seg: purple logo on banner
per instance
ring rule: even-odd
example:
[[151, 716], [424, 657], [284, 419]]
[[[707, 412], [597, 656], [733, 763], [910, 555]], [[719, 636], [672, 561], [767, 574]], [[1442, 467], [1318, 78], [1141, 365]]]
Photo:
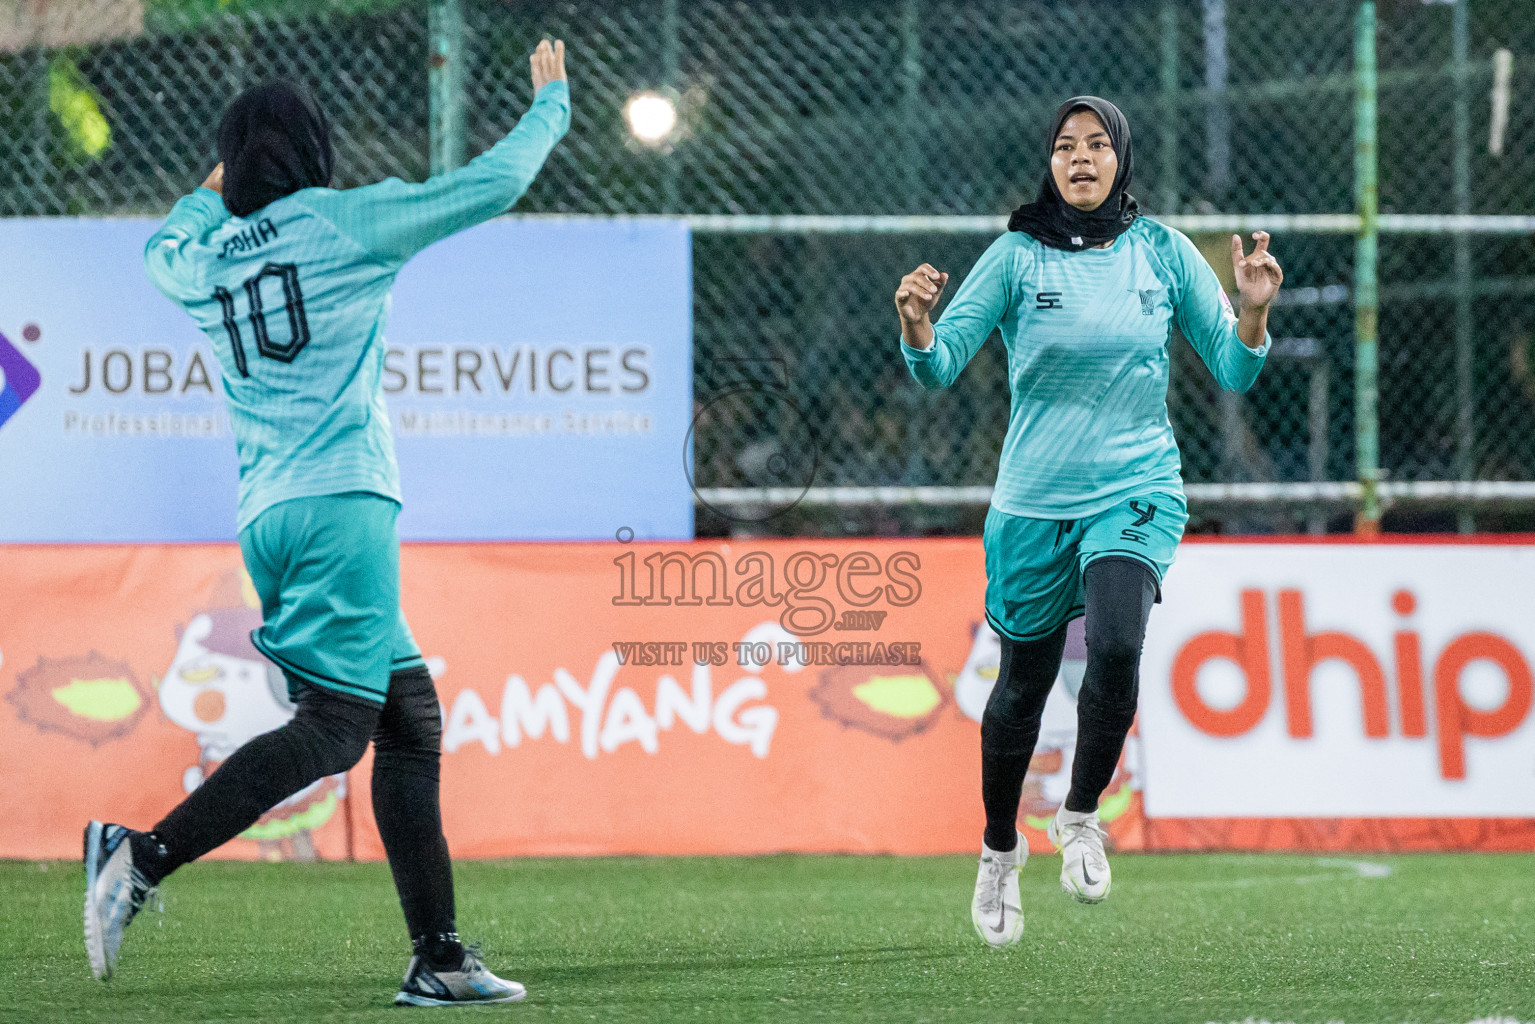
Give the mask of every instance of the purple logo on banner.
[[39, 372], [4, 335], [0, 333], [0, 426], [4, 425], [14, 414], [40, 387], [41, 377]]

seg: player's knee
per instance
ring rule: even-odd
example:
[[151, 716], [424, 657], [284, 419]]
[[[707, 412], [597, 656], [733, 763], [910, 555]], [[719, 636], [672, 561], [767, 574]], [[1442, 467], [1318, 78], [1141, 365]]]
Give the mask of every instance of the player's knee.
[[440, 758], [442, 727], [441, 709], [431, 677], [423, 666], [396, 673], [391, 677], [391, 697], [398, 705], [397, 712], [389, 717], [387, 728], [380, 729], [375, 739], [376, 756], [383, 760], [409, 761], [417, 763], [436, 763]]
[[1122, 680], [1133, 676], [1137, 670], [1142, 651], [1143, 636], [1138, 632], [1108, 630], [1089, 635], [1087, 641], [1089, 667], [1097, 669], [1096, 675]]
[[379, 716], [378, 706], [346, 698], [316, 686], [307, 685], [300, 690], [296, 715], [285, 728], [292, 734], [299, 748], [315, 768], [317, 777], [345, 772], [355, 765], [364, 754]]
[[982, 715], [982, 726], [983, 742], [988, 731], [1015, 730], [1025, 725], [1029, 717], [1027, 706], [1019, 687], [1005, 678], [999, 678], [991, 691]]
[[360, 761], [367, 748], [369, 738], [366, 732], [359, 730], [346, 732], [332, 747], [334, 766], [326, 774], [336, 774], [350, 770]]
[[371, 723], [360, 718], [333, 716], [313, 723], [314, 742], [311, 748], [315, 751], [320, 776], [339, 774], [350, 770], [361, 759], [367, 748], [370, 736]]

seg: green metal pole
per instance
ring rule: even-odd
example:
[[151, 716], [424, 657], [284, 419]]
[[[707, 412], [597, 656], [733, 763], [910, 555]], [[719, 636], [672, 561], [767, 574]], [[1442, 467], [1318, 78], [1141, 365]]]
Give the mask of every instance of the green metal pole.
[[[1475, 477], [1475, 448], [1473, 353], [1472, 267], [1470, 239], [1465, 232], [1456, 233], [1454, 248], [1456, 388], [1457, 400], [1457, 468], [1459, 479], [1469, 480]], [[1470, 185], [1470, 138], [1468, 36], [1469, 0], [1457, 0], [1453, 13], [1452, 55], [1454, 75], [1453, 116], [1454, 151], [1453, 168], [1453, 190], [1455, 213], [1464, 215], [1471, 212]], [[1458, 513], [1458, 528], [1461, 533], [1474, 533], [1474, 518], [1470, 506], [1465, 506]]]
[[907, 208], [911, 213], [920, 213], [926, 208], [921, 189], [922, 165], [925, 139], [917, 127], [922, 118], [920, 102], [920, 91], [922, 75], [922, 51], [918, 0], [904, 0], [902, 11], [902, 120], [905, 128], [896, 134], [903, 139], [903, 159]]
[[1160, 86], [1163, 124], [1161, 129], [1160, 152], [1158, 169], [1163, 197], [1159, 208], [1166, 213], [1177, 213], [1181, 204], [1179, 170], [1177, 162], [1179, 113], [1178, 98], [1180, 65], [1178, 11], [1175, 0], [1163, 0], [1160, 15]]
[[1356, 461], [1363, 494], [1356, 521], [1357, 533], [1373, 534], [1379, 532], [1380, 512], [1379, 494], [1378, 371], [1377, 325], [1378, 321], [1378, 197], [1376, 11], [1374, 0], [1363, 0], [1358, 9], [1355, 44], [1356, 105], [1355, 116], [1355, 201], [1361, 223], [1356, 242], [1355, 271], [1356, 396], [1355, 407]]
[[464, 163], [464, 98], [463, 94], [464, 24], [461, 0], [430, 0], [429, 14], [430, 174], [436, 175], [455, 169]]
[[[678, 0], [663, 0], [661, 33], [663, 86], [675, 97], [678, 93], [680, 80], [680, 17]], [[676, 148], [662, 155], [662, 213], [679, 213], [680, 199], [678, 156]]]

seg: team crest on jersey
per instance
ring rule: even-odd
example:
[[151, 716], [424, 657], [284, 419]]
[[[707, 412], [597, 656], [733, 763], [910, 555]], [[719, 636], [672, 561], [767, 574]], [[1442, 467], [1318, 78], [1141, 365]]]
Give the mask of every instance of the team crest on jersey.
[[1142, 316], [1154, 316], [1157, 299], [1164, 289], [1157, 288], [1147, 289], [1132, 289], [1128, 290], [1137, 295], [1140, 301]]

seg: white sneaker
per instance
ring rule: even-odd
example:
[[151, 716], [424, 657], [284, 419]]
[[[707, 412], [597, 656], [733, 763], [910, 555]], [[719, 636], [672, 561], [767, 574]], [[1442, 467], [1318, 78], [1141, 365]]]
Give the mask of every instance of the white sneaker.
[[1086, 903], [1099, 903], [1108, 895], [1111, 879], [1110, 871], [1104, 848], [1105, 831], [1100, 823], [1096, 812], [1084, 813], [1069, 812], [1063, 805], [1049, 824], [1047, 832], [1048, 838], [1063, 857], [1061, 876], [1062, 889], [1079, 901]]
[[84, 936], [92, 974], [99, 980], [107, 980], [113, 973], [125, 929], [155, 891], [133, 860], [130, 838], [134, 832], [120, 825], [90, 821], [84, 832], [84, 860], [86, 883], [84, 906]]
[[1028, 856], [1028, 845], [1020, 833], [1014, 850], [1003, 852], [993, 851], [983, 843], [972, 904], [972, 921], [976, 931], [989, 945], [999, 948], [1017, 942], [1023, 933], [1024, 921], [1019, 892], [1018, 875]]
[[522, 1001], [526, 995], [525, 987], [517, 982], [497, 977], [482, 963], [475, 947], [466, 948], [462, 964], [457, 971], [434, 971], [423, 956], [413, 955], [400, 990], [394, 998], [395, 1005], [410, 1005], [426, 1007], [513, 1002]]

